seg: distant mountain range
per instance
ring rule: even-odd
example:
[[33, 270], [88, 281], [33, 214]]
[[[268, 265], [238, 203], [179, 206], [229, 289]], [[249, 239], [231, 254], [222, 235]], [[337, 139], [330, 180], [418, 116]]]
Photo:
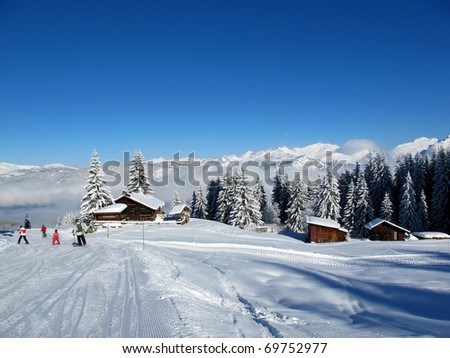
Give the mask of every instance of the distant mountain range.
[[[222, 162], [239, 161], [247, 161], [251, 160], [260, 161], [264, 160], [264, 156], [269, 152], [271, 160], [278, 162], [288, 161], [300, 164], [306, 160], [315, 159], [325, 162], [326, 158], [326, 153], [331, 151], [333, 160], [338, 161], [345, 161], [351, 164], [364, 161], [365, 157], [371, 152], [380, 150], [375, 142], [368, 140], [351, 140], [341, 147], [334, 144], [329, 144], [319, 143], [299, 148], [292, 148], [282, 147], [272, 150], [272, 149], [255, 152], [249, 151], [239, 156], [235, 155], [228, 155], [218, 159]], [[407, 154], [414, 155], [418, 153], [425, 155], [430, 155], [435, 150], [441, 148], [450, 148], [450, 134], [447, 138], [440, 140], [433, 138], [422, 137], [408, 143], [401, 144], [392, 149], [384, 152], [389, 161], [393, 163], [398, 158]]]
[[[58, 216], [63, 216], [67, 211], [78, 210], [88, 174], [88, 168], [76, 168], [60, 164], [51, 164], [43, 166], [19, 165], [8, 163], [0, 163], [0, 220], [11, 219], [22, 219], [26, 212], [42, 221], [55, 221]], [[288, 163], [291, 171], [301, 170], [305, 163], [312, 160], [321, 163], [325, 163], [327, 152], [331, 153], [333, 162], [345, 162], [347, 167], [352, 167], [358, 162], [364, 164], [364, 160], [369, 152], [380, 150], [375, 142], [367, 140], [351, 140], [341, 147], [334, 144], [319, 143], [300, 148], [292, 148], [282, 147], [254, 152], [249, 151], [240, 155], [225, 155], [220, 158], [196, 159], [203, 165], [209, 161], [219, 162], [225, 167], [236, 162], [264, 162], [269, 154], [271, 161], [279, 163]], [[441, 148], [450, 148], [450, 136], [442, 140], [423, 137], [408, 143], [401, 144], [392, 149], [385, 152], [389, 162], [393, 165], [398, 157], [408, 154], [414, 155], [418, 153], [429, 156], [435, 150]], [[155, 195], [170, 204], [174, 191], [178, 191], [181, 197], [187, 200], [190, 198], [194, 186], [190, 185], [179, 187], [169, 180], [169, 184], [154, 185]], [[162, 178], [164, 158], [153, 159], [153, 178], [158, 181]], [[123, 183], [112, 188], [113, 194], [117, 195], [122, 191]], [[195, 173], [196, 178], [202, 178], [202, 167], [197, 167]], [[181, 170], [179, 175], [183, 178], [187, 176], [186, 171]], [[174, 174], [172, 170], [168, 174]]]

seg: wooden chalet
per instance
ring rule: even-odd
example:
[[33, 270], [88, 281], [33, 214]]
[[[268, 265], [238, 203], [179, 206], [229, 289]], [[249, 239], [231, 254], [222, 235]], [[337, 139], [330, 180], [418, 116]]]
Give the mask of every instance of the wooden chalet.
[[413, 232], [412, 235], [420, 240], [433, 240], [446, 239], [450, 239], [450, 235], [440, 232]]
[[316, 243], [331, 242], [338, 242], [345, 241], [348, 235], [348, 231], [344, 228], [341, 227], [339, 223], [333, 220], [318, 217], [310, 216], [306, 216], [306, 222], [308, 226], [308, 242]]
[[177, 220], [177, 223], [183, 224], [189, 222], [191, 208], [185, 204], [181, 204], [172, 208], [172, 209], [169, 214], [169, 217], [171, 217]]
[[154, 221], [158, 215], [164, 215], [163, 207], [166, 203], [150, 195], [145, 195], [140, 193], [138, 194], [124, 194], [114, 200], [115, 204], [107, 206], [94, 212], [95, 221]]
[[386, 220], [377, 218], [370, 222], [365, 225], [365, 227], [369, 232], [369, 239], [376, 241], [404, 241], [406, 234], [410, 234], [410, 231]]

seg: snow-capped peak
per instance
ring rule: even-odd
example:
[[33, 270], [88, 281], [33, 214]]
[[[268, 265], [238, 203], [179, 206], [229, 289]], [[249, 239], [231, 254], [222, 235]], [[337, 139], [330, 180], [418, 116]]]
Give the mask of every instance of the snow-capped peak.
[[28, 165], [20, 165], [12, 163], [1, 162], [0, 165], [0, 175], [1, 175], [18, 171], [31, 170], [35, 171], [38, 170], [44, 169], [45, 170], [76, 170], [77, 168], [57, 163], [55, 164], [50, 164], [42, 166]]
[[397, 158], [407, 154], [411, 154], [414, 155], [418, 153], [423, 153], [421, 152], [426, 151], [436, 144], [440, 141], [436, 138], [432, 138], [422, 137], [411, 142], [398, 145], [391, 151], [391, 155], [395, 158]]
[[30, 169], [37, 168], [37, 166], [25, 165], [21, 165], [10, 163], [1, 162], [0, 165], [0, 174], [4, 174], [15, 171], [20, 170], [25, 170]]

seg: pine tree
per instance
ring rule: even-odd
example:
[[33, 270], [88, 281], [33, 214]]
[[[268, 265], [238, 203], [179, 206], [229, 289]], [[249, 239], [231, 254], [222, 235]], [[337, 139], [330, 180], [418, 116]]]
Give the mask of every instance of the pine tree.
[[413, 231], [426, 231], [428, 227], [428, 208], [424, 189], [422, 189], [419, 199], [417, 203], [417, 219], [416, 226]]
[[374, 211], [376, 216], [380, 216], [381, 206], [385, 195], [387, 192], [391, 196], [393, 184], [392, 175], [386, 159], [385, 155], [378, 151], [375, 155], [369, 155], [369, 160], [365, 169], [365, 178], [369, 191]]
[[399, 208], [399, 224], [405, 228], [409, 230], [414, 230], [417, 224], [416, 203], [416, 194], [414, 190], [414, 187], [410, 173], [408, 170], [402, 189], [401, 196], [401, 200]]
[[274, 186], [272, 192], [272, 202], [277, 204], [280, 212], [280, 223], [286, 223], [287, 215], [286, 211], [289, 203], [288, 184], [288, 178], [286, 174], [282, 175], [280, 170], [278, 170], [275, 176], [274, 181]]
[[352, 173], [348, 170], [346, 170], [339, 178], [338, 182], [339, 184], [340, 200], [340, 204], [341, 210], [340, 214], [341, 220], [344, 216], [344, 209], [347, 202], [347, 196], [350, 184], [351, 183], [353, 182], [353, 178]]
[[197, 194], [195, 190], [194, 190], [192, 194], [192, 198], [190, 203], [191, 213], [191, 217], [195, 218], [196, 213], [197, 201]]
[[305, 215], [307, 204], [307, 188], [298, 176], [292, 183], [290, 187], [290, 202], [287, 210], [286, 211], [288, 215], [287, 222], [288, 227], [291, 231], [299, 233], [301, 232], [305, 232]]
[[218, 221], [226, 224], [230, 224], [230, 217], [232, 209], [233, 201], [236, 194], [236, 179], [234, 175], [227, 172], [224, 177], [221, 190], [219, 191], [218, 200], [218, 206], [217, 210], [216, 219]]
[[352, 180], [348, 186], [347, 190], [347, 194], [345, 200], [345, 204], [343, 212], [342, 220], [342, 224], [349, 232], [350, 236], [353, 236], [355, 233], [355, 219], [356, 203], [355, 186]]
[[306, 211], [306, 215], [309, 216], [315, 216], [318, 210], [318, 206], [320, 191], [322, 183], [322, 178], [321, 180], [320, 175], [315, 183], [313, 183], [309, 184], [307, 188], [307, 199], [308, 201]]
[[25, 215], [24, 224], [24, 228], [27, 229], [31, 229], [31, 224], [28, 213]]
[[146, 195], [148, 195], [154, 192], [151, 186], [149, 181], [148, 176], [145, 170], [144, 159], [142, 154], [140, 151], [136, 151], [134, 155], [134, 159], [131, 164], [130, 171], [130, 179], [128, 184], [127, 189], [129, 193], [137, 193], [141, 192]]
[[244, 172], [242, 171], [237, 180], [236, 190], [236, 194], [233, 201], [232, 210], [230, 215], [231, 219], [231, 225], [236, 226], [242, 229], [254, 229], [255, 227], [263, 224], [260, 209], [260, 203], [256, 200], [254, 191], [247, 183]]
[[271, 199], [270, 198], [263, 212], [262, 219], [265, 224], [270, 224], [279, 225], [279, 223], [280, 225], [278, 204], [274, 203], [273, 204]]
[[200, 187], [197, 193], [196, 198], [195, 207], [193, 207], [193, 217], [195, 218], [202, 219], [206, 219], [208, 213], [207, 213], [206, 209], [207, 205], [205, 195], [204, 197], [203, 189]]
[[259, 176], [257, 176], [254, 190], [256, 199], [259, 203], [260, 205], [260, 212], [263, 213], [267, 204], [267, 200], [264, 187], [261, 181]]
[[86, 193], [82, 199], [80, 214], [81, 217], [84, 222], [90, 222], [93, 218], [93, 212], [101, 208], [114, 203], [110, 189], [106, 185], [103, 179], [103, 173], [98, 154], [95, 149], [92, 154], [89, 175], [85, 189]]
[[71, 211], [73, 212], [68, 212], [65, 214], [64, 215], [61, 221], [58, 220], [58, 225], [73, 225], [75, 224], [77, 219], [80, 219], [80, 214], [79, 212]]
[[425, 158], [419, 154], [416, 154], [413, 159], [413, 166], [411, 169], [411, 176], [414, 186], [414, 190], [416, 193], [416, 200], [418, 204], [423, 191], [425, 191], [426, 187], [426, 183], [427, 167]]
[[395, 222], [399, 222], [399, 209], [401, 202], [401, 198], [402, 190], [408, 170], [407, 169], [407, 162], [404, 157], [397, 159], [394, 176], [394, 184], [393, 195], [392, 195], [394, 211], [393, 219]]
[[393, 186], [393, 180], [390, 168], [387, 162], [386, 156], [380, 152], [375, 155], [376, 170], [374, 192], [372, 196], [374, 210], [377, 215], [380, 213], [381, 207], [385, 194], [391, 195]]
[[340, 216], [340, 195], [338, 186], [338, 182], [331, 171], [329, 169], [322, 183], [321, 188], [319, 195], [319, 199], [317, 212], [317, 216], [333, 220], [339, 220]]
[[207, 187], [207, 193], [206, 197], [207, 205], [207, 219], [212, 220], [216, 220], [219, 202], [219, 195], [221, 188], [221, 182], [219, 178], [216, 179], [218, 180], [210, 180], [210, 181]]
[[434, 172], [433, 181], [433, 189], [431, 203], [431, 228], [434, 230], [444, 232], [450, 234], [450, 149], [445, 150], [441, 149], [433, 155], [433, 161]]
[[383, 219], [388, 221], [392, 221], [393, 219], [393, 205], [389, 195], [386, 191], [380, 210], [380, 214], [379, 217]]
[[179, 205], [183, 203], [182, 202], [177, 191], [176, 192], [175, 190], [174, 195], [171, 205], [173, 209], [174, 207]]
[[363, 174], [361, 172], [358, 179], [355, 190], [356, 201], [355, 212], [354, 237], [366, 237], [366, 232], [365, 225], [369, 222], [374, 219], [374, 213], [371, 201], [370, 194], [368, 187]]

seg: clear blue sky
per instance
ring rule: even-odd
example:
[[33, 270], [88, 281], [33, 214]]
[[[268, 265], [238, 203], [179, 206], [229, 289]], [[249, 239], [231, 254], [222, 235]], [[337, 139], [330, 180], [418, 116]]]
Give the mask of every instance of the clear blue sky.
[[94, 146], [98, 151], [102, 160], [121, 159], [123, 151], [141, 150], [147, 159], [162, 156], [170, 159], [177, 150], [184, 156], [194, 150], [199, 158], [284, 146], [295, 147], [320, 142], [344, 144], [347, 140], [365, 138], [378, 142], [382, 148], [388, 148], [421, 136], [443, 138], [450, 134], [450, 6], [449, 0], [313, 1], [216, 0], [202, 1], [97, 1], [93, 0], [53, 1], [0, 0], [0, 161], [28, 164], [44, 164], [56, 162], [78, 166], [87, 166]]

